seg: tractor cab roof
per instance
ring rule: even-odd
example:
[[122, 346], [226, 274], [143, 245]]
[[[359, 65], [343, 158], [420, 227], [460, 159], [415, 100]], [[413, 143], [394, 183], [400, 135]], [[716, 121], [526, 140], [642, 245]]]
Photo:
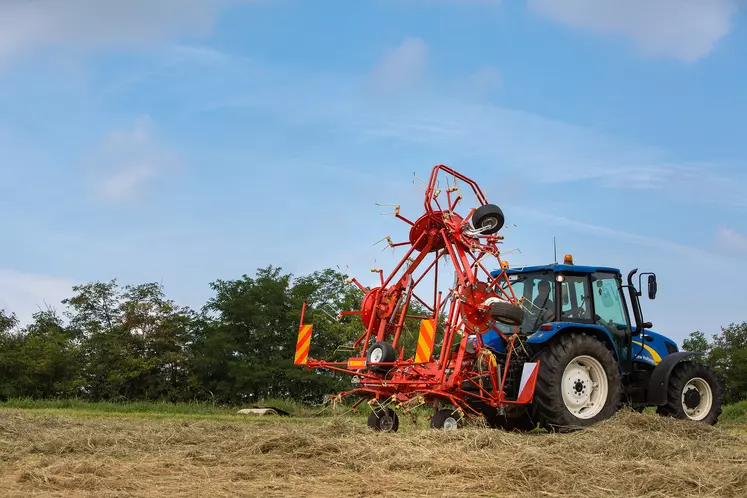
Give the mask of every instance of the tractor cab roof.
[[[545, 272], [549, 271], [555, 273], [574, 273], [589, 274], [598, 272], [613, 273], [621, 276], [620, 270], [616, 268], [596, 266], [578, 266], [574, 264], [572, 254], [566, 254], [562, 264], [558, 263], [543, 265], [527, 266], [511, 268], [504, 262], [507, 275], [515, 275], [533, 272]], [[490, 273], [494, 277], [500, 273], [500, 270], [496, 270]]]
[[[619, 269], [609, 267], [593, 266], [582, 266], [562, 264], [552, 264], [546, 265], [529, 266], [510, 268], [506, 270], [506, 274], [517, 274], [541, 271], [551, 271], [555, 273], [584, 273], [609, 272], [621, 274]], [[499, 273], [497, 270], [495, 273]]]

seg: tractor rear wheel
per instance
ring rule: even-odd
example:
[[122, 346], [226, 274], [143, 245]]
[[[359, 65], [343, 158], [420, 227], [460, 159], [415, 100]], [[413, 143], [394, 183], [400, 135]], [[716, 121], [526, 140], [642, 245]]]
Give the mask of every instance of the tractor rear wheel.
[[706, 365], [692, 361], [685, 361], [675, 367], [670, 376], [667, 395], [667, 404], [657, 408], [657, 413], [664, 416], [670, 416], [680, 419], [688, 419], [714, 425], [721, 414], [723, 401], [723, 384], [713, 369]]
[[483, 411], [483, 416], [490, 427], [495, 428], [499, 428], [508, 431], [519, 431], [524, 432], [533, 430], [536, 426], [525, 406], [517, 405], [506, 405], [504, 415], [499, 415], [497, 409], [490, 407]]
[[554, 339], [538, 356], [540, 364], [533, 404], [533, 418], [547, 429], [564, 430], [582, 428], [608, 418], [618, 410], [621, 398], [622, 388], [618, 365], [611, 352], [604, 343], [592, 336], [582, 333], [569, 333]]

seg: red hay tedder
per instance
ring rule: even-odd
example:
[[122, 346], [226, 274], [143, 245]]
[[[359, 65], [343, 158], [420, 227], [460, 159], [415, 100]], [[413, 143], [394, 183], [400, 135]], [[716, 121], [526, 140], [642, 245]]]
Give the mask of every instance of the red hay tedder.
[[[436, 428], [457, 428], [466, 416], [480, 415], [489, 410], [501, 414], [507, 405], [527, 405], [533, 399], [539, 363], [517, 359], [522, 346], [516, 331], [524, 317], [524, 310], [514, 293], [498, 248], [504, 237], [498, 234], [504, 225], [504, 214], [498, 206], [489, 203], [476, 182], [444, 165], [433, 167], [425, 192], [424, 214], [414, 222], [402, 217], [397, 206], [394, 215], [409, 225], [409, 240], [391, 246], [410, 246], [388, 278], [379, 269], [380, 286], [368, 289], [354, 279], [349, 280], [365, 293], [360, 310], [342, 312], [341, 315], [359, 315], [365, 330], [354, 344], [355, 355], [343, 363], [308, 358], [313, 325], [304, 323], [306, 302], [303, 307], [294, 364], [348, 373], [354, 377], [355, 389], [337, 395], [336, 399], [351, 395], [361, 396], [354, 408], [366, 399], [373, 408], [368, 425], [381, 431], [397, 431], [399, 418], [392, 407], [408, 409], [431, 402], [436, 410], [430, 425]], [[406, 318], [421, 321], [415, 354], [405, 359], [401, 336]], [[498, 362], [494, 352], [485, 347], [482, 335], [489, 331], [499, 334], [508, 346]], [[458, 181], [470, 187], [478, 203], [465, 214], [459, 214], [456, 207], [464, 200]], [[444, 260], [454, 268], [454, 278], [445, 292], [439, 286], [439, 262]], [[508, 396], [504, 387], [508, 378], [517, 372], [521, 368], [520, 382], [512, 389], [514, 396]], [[429, 311], [427, 316], [409, 315], [408, 310], [414, 299]], [[439, 174], [446, 175], [448, 188], [441, 192]], [[416, 293], [424, 287], [429, 296], [427, 301]]]

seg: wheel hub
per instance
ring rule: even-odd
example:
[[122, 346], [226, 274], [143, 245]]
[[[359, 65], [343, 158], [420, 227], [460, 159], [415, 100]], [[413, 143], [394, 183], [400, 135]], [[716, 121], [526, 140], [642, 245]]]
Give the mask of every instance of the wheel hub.
[[376, 348], [371, 352], [370, 359], [371, 362], [374, 363], [380, 362], [383, 355], [383, 350], [380, 348]]
[[385, 414], [381, 416], [379, 424], [381, 430], [387, 432], [392, 430], [394, 423], [393, 417], [390, 416]]
[[704, 419], [712, 409], [714, 397], [710, 386], [703, 378], [697, 377], [689, 380], [684, 387], [682, 392], [681, 399], [682, 408], [688, 418], [698, 421]]
[[606, 401], [608, 389], [607, 377], [599, 361], [590, 356], [583, 355], [575, 358], [568, 364], [564, 372], [561, 384], [562, 397], [566, 407], [575, 417], [583, 419], [592, 418], [602, 410]]
[[694, 409], [699, 405], [701, 398], [700, 393], [694, 388], [687, 390], [683, 398], [685, 406], [690, 409]]
[[444, 429], [449, 430], [453, 430], [458, 429], [458, 424], [457, 420], [452, 417], [448, 417], [444, 422], [444, 426], [443, 424]]

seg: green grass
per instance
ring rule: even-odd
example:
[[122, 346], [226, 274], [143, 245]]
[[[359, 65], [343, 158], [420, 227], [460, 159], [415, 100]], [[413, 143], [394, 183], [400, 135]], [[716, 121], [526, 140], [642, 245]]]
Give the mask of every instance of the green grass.
[[722, 415], [720, 416], [719, 421], [731, 421], [747, 423], [747, 400], [746, 400], [733, 404], [725, 406], [723, 409]]
[[237, 414], [240, 409], [256, 407], [272, 407], [290, 413], [292, 417], [270, 417], [266, 419], [274, 420], [305, 419], [329, 415], [332, 411], [322, 406], [311, 406], [287, 399], [269, 399], [243, 405], [231, 406], [219, 405], [203, 402], [181, 403], [136, 401], [128, 402], [91, 402], [80, 399], [64, 399], [42, 400], [19, 398], [0, 402], [0, 409], [24, 409], [44, 415], [63, 412], [80, 417], [102, 417], [107, 416], [179, 419], [207, 419], [230, 420], [256, 418]]

